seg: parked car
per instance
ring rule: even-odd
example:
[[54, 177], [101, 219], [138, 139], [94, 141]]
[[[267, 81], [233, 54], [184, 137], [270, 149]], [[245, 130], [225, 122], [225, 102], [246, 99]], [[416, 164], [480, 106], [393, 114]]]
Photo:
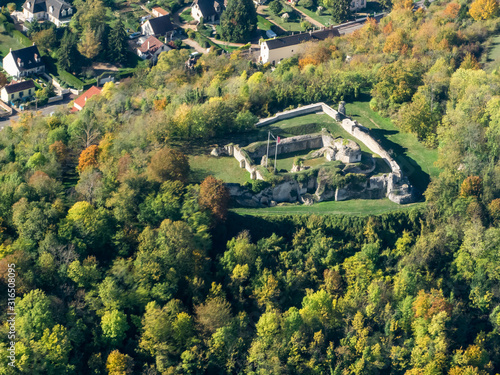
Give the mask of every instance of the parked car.
[[141, 32], [136, 32], [132, 33], [129, 37], [131, 39], [135, 39], [139, 37], [140, 35], [141, 37]]

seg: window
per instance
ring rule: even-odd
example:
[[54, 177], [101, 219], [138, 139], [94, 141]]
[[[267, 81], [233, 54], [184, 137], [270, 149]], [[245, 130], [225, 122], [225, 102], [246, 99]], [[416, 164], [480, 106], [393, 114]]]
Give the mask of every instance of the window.
[[14, 94], [11, 94], [11, 98], [13, 101], [14, 97]]
[[61, 14], [63, 17], [66, 16], [66, 10], [62, 10]]
[[28, 94], [29, 95], [31, 95], [31, 89], [29, 89]]
[[68, 14], [71, 15], [72, 13], [72, 8], [69, 8], [68, 10]]

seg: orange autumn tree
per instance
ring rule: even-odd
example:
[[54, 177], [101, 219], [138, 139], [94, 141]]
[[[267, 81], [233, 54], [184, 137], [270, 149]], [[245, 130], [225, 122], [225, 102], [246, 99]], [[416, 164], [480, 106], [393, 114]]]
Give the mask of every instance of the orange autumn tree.
[[454, 19], [458, 17], [459, 12], [461, 8], [461, 6], [459, 3], [455, 2], [450, 2], [446, 7], [443, 13], [444, 13], [444, 15], [452, 19]]
[[478, 176], [468, 176], [463, 182], [461, 186], [461, 194], [459, 194], [463, 197], [467, 197], [472, 196], [478, 197], [481, 195], [482, 191], [482, 179]]
[[97, 167], [98, 163], [99, 149], [97, 145], [91, 145], [81, 152], [79, 159], [79, 163], [77, 168], [80, 173], [84, 171], [86, 169], [90, 167]]
[[475, 21], [489, 19], [495, 16], [498, 12], [498, 0], [476, 0], [470, 5], [469, 13]]
[[215, 179], [213, 176], [207, 176], [200, 186], [199, 201], [200, 206], [211, 211], [216, 218], [220, 220], [224, 220], [226, 216], [228, 208], [230, 197], [228, 189], [224, 185], [224, 181]]

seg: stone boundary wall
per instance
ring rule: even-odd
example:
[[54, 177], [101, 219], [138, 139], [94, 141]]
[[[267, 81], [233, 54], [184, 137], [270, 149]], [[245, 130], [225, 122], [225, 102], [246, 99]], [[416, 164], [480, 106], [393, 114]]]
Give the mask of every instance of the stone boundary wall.
[[365, 144], [374, 154], [378, 154], [388, 165], [392, 171], [398, 178], [402, 178], [402, 174], [401, 169], [395, 160], [391, 157], [387, 151], [383, 149], [377, 141], [369, 134], [368, 130], [364, 131], [362, 127], [357, 122], [345, 117], [341, 122], [340, 121], [341, 115], [334, 109], [322, 102], [319, 102], [301, 107], [291, 110], [279, 113], [272, 117], [260, 120], [256, 125], [258, 127], [269, 125], [276, 122], [307, 114], [316, 113], [321, 111], [340, 123], [342, 127], [345, 131]]
[[[315, 133], [313, 134], [308, 134], [285, 138], [280, 141], [278, 149], [278, 155], [311, 149], [318, 149], [323, 147], [324, 139], [323, 133]], [[267, 142], [256, 149], [255, 151], [251, 152], [247, 150], [246, 151], [252, 159], [258, 159], [263, 157], [267, 152]], [[276, 150], [276, 144], [274, 140], [269, 146], [269, 155], [274, 157]]]
[[232, 155], [239, 163], [241, 168], [245, 168], [250, 174], [250, 178], [253, 180], [255, 179], [264, 180], [264, 177], [262, 175], [253, 164], [247, 153], [242, 151], [239, 146], [235, 145], [226, 145], [225, 150], [228, 155]]
[[0, 111], [0, 118], [4, 117], [8, 117], [8, 116], [12, 115], [12, 108], [6, 104], [4, 102], [0, 100], [0, 108], [4, 109], [2, 110], [4, 111]]

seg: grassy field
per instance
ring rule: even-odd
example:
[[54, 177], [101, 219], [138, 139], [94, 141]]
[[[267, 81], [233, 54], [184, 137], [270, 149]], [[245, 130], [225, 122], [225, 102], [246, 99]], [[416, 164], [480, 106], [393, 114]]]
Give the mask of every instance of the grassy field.
[[337, 24], [331, 20], [332, 15], [327, 11], [323, 11], [323, 15], [319, 16], [315, 12], [308, 9], [302, 6], [296, 4], [295, 8], [299, 10], [313, 19], [319, 22], [325, 26], [329, 26]]
[[208, 155], [190, 155], [189, 160], [191, 168], [191, 179], [193, 183], [200, 183], [206, 176], [211, 175], [218, 179], [221, 179], [229, 183], [238, 183], [242, 184], [248, 181], [250, 181], [249, 174], [245, 169], [239, 167], [239, 163], [232, 157], [215, 157]]
[[279, 16], [270, 11], [269, 8], [264, 8], [263, 11], [265, 17], [273, 21], [284, 29], [290, 32], [304, 31], [300, 25], [301, 19], [300, 14], [294, 11], [288, 13], [290, 17], [286, 22]]
[[268, 127], [260, 128], [264, 130], [268, 128], [276, 135], [291, 136], [313, 133], [321, 131], [322, 128], [326, 128], [335, 137], [340, 137], [353, 140], [360, 146], [361, 150], [366, 152], [371, 153], [369, 149], [364, 144], [348, 133], [330, 117], [323, 113], [321, 114], [310, 114], [276, 122]]
[[392, 211], [407, 210], [414, 208], [422, 207], [425, 203], [418, 203], [406, 205], [399, 205], [387, 199], [380, 200], [362, 200], [332, 201], [316, 203], [311, 206], [299, 205], [275, 206], [276, 207], [254, 209], [246, 208], [237, 208], [230, 210], [241, 215], [252, 215], [256, 216], [269, 215], [313, 214], [320, 215], [338, 214], [366, 216], [369, 215], [377, 215]]
[[258, 15], [257, 18], [258, 22], [257, 23], [257, 27], [261, 30], [265, 31], [270, 30], [273, 24], [269, 21], [260, 15]]
[[4, 58], [9, 52], [10, 48], [14, 50], [20, 49], [25, 47], [17, 40], [17, 39], [11, 36], [6, 34], [0, 33], [0, 60]]
[[497, 35], [491, 38], [491, 44], [488, 50], [487, 57], [484, 67], [486, 71], [490, 72], [496, 69], [500, 66], [500, 35]]
[[395, 159], [399, 164], [404, 172], [409, 178], [411, 182], [422, 194], [428, 186], [431, 177], [436, 177], [440, 171], [434, 164], [437, 159], [438, 153], [436, 149], [428, 149], [421, 143], [417, 139], [414, 135], [402, 132], [394, 125], [390, 119], [381, 116], [369, 108], [369, 96], [367, 95], [360, 100], [346, 105], [347, 114], [366, 127], [371, 129], [371, 133], [381, 144], [385, 149], [392, 153]]

